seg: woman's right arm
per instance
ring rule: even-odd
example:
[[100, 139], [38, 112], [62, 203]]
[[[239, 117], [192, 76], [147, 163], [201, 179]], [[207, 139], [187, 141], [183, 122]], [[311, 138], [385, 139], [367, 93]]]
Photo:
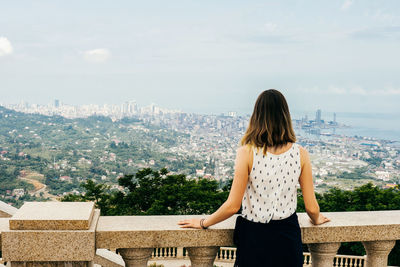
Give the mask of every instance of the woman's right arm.
[[330, 221], [329, 219], [324, 216], [320, 213], [320, 209], [315, 196], [314, 189], [312, 174], [312, 169], [310, 159], [307, 150], [302, 147], [300, 147], [301, 174], [299, 178], [299, 181], [303, 196], [306, 211], [311, 220], [313, 224], [318, 225]]

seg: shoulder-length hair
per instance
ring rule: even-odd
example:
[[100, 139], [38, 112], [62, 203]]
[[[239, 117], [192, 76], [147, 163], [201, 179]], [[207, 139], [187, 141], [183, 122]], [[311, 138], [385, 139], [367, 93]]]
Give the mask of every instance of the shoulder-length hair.
[[295, 142], [296, 140], [295, 134], [292, 125], [289, 109], [285, 98], [282, 93], [274, 89], [270, 89], [261, 93], [257, 99], [255, 104], [253, 113], [250, 119], [249, 125], [241, 141], [241, 145], [249, 145], [260, 148], [263, 148], [263, 152], [265, 155], [268, 147], [277, 147], [282, 146], [290, 142]]

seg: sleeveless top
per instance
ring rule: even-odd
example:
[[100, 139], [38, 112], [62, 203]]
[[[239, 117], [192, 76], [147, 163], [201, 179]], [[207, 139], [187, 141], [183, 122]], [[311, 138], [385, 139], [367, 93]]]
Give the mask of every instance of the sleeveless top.
[[272, 154], [267, 152], [264, 156], [262, 148], [254, 148], [253, 155], [253, 164], [248, 181], [242, 202], [242, 216], [248, 220], [255, 222], [267, 223], [271, 220], [281, 220], [287, 218], [295, 212], [297, 207], [297, 186], [301, 171], [299, 144], [293, 143], [290, 149], [278, 155]]

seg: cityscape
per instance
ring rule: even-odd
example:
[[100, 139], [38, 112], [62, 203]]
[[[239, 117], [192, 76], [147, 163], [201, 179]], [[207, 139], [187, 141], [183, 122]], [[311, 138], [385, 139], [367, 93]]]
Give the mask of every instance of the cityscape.
[[[2, 1], [0, 14], [0, 267], [32, 266], [65, 267], [226, 267], [240, 266], [307, 267], [391, 267], [400, 266], [400, 55], [400, 0], [370, 1], [343, 0], [333, 1], [114, 1], [41, 1]], [[253, 167], [241, 143], [244, 136], [257, 143], [294, 137], [289, 129], [285, 101], [289, 109], [296, 144], [267, 148], [267, 156], [254, 151]], [[250, 122], [253, 109], [260, 126]]]
[[[4, 128], [1, 135], [0, 154], [3, 164], [16, 165], [15, 182], [11, 188], [2, 188], [0, 197], [6, 200], [18, 201], [24, 194], [34, 197], [56, 199], [70, 193], [77, 194], [81, 193], [80, 182], [90, 179], [110, 185], [114, 190], [121, 190], [117, 182], [119, 177], [147, 167], [158, 169], [166, 167], [171, 173], [184, 173], [190, 178], [202, 177], [218, 181], [222, 187], [233, 177], [235, 153], [249, 120], [249, 116], [242, 116], [233, 111], [218, 115], [196, 114], [162, 108], [154, 104], [143, 107], [138, 106], [135, 101], [128, 101], [120, 105], [89, 105], [75, 106], [64, 104], [58, 100], [49, 105], [30, 104], [26, 102], [4, 105], [0, 114]], [[334, 113], [331, 120], [324, 120], [322, 110], [318, 109], [314, 118], [303, 117], [292, 121], [299, 143], [309, 151], [312, 162], [316, 192], [325, 192], [331, 188], [350, 189], [370, 182], [383, 188], [395, 187], [400, 181], [400, 149], [390, 140], [382, 140], [357, 136], [347, 136], [335, 134], [335, 129], [350, 127], [337, 121]]]

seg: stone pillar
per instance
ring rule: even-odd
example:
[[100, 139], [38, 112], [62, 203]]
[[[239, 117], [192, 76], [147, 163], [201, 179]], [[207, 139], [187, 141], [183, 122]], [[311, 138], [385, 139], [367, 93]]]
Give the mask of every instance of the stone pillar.
[[219, 250], [219, 246], [214, 246], [212, 247], [188, 247], [187, 249], [189, 253], [189, 257], [191, 261], [191, 266], [194, 267], [213, 267], [214, 262], [217, 254]]
[[118, 251], [122, 257], [125, 263], [125, 267], [147, 267], [148, 260], [151, 258], [152, 253], [154, 249], [152, 248], [120, 248], [122, 249], [118, 249]]
[[364, 241], [362, 242], [366, 250], [367, 256], [367, 267], [378, 267], [387, 266], [388, 256], [395, 244], [395, 240], [389, 240], [387, 241]]
[[100, 214], [100, 210], [95, 210], [93, 202], [26, 202], [9, 220], [9, 230], [6, 230], [1, 233], [2, 245], [2, 252], [3, 260], [7, 262], [13, 267], [92, 267], [95, 254], [95, 231]]
[[177, 247], [177, 251], [176, 258], [178, 259], [182, 259], [183, 257], [183, 247]]
[[312, 266], [313, 267], [332, 267], [334, 258], [341, 244], [342, 243], [315, 243], [313, 244], [307, 244], [311, 254]]

